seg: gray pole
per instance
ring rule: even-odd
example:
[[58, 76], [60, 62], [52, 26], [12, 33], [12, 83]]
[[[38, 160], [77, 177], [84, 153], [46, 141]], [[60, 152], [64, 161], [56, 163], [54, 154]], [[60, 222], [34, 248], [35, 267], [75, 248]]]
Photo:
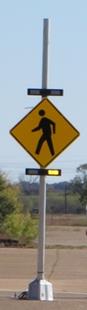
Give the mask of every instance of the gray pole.
[[43, 60], [42, 65], [42, 88], [47, 88], [48, 72], [48, 43], [49, 39], [48, 41], [49, 29], [49, 23], [48, 19], [44, 19], [43, 35], [43, 55], [42, 62]]
[[[38, 279], [44, 279], [44, 274], [45, 256], [45, 230], [46, 212], [46, 183], [45, 176], [40, 176], [40, 185], [39, 202], [39, 234], [38, 251]], [[48, 64], [48, 32], [49, 24], [48, 19], [44, 19], [43, 32], [43, 56], [42, 61], [43, 59], [42, 68], [42, 88], [47, 88], [47, 82]]]
[[[29, 284], [28, 297], [30, 299], [44, 300], [48, 300], [52, 301], [53, 299], [53, 288], [51, 283], [45, 280], [44, 276], [45, 262], [45, 231], [46, 211], [46, 183], [45, 176], [40, 176], [40, 181], [39, 200], [39, 231], [38, 250], [38, 262], [37, 273], [37, 277], [34, 281]], [[48, 19], [44, 19], [43, 32], [43, 54], [42, 73], [42, 88], [47, 88], [47, 81], [48, 61]]]

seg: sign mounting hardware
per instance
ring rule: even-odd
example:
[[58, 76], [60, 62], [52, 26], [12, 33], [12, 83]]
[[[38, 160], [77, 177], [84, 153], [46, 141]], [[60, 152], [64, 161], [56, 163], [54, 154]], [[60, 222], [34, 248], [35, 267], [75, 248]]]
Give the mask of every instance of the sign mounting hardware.
[[26, 168], [25, 173], [27, 175], [35, 175], [40, 176], [38, 175], [51, 176], [61, 176], [61, 169], [44, 169], [30, 168]]
[[63, 89], [54, 89], [40, 88], [30, 88], [28, 89], [27, 90], [27, 95], [31, 95], [35, 96], [35, 95], [39, 96], [39, 95], [43, 97], [54, 96], [63, 96], [64, 92]]

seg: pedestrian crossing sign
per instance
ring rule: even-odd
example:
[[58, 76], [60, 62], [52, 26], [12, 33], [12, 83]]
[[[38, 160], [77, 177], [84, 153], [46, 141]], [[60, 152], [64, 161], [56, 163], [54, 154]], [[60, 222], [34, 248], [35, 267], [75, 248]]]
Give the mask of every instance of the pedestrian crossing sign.
[[59, 155], [79, 136], [79, 132], [78, 131], [54, 105], [48, 98], [44, 98], [26, 115], [10, 130], [11, 135], [16, 139], [19, 143], [37, 162], [40, 166], [45, 167], [50, 163]]

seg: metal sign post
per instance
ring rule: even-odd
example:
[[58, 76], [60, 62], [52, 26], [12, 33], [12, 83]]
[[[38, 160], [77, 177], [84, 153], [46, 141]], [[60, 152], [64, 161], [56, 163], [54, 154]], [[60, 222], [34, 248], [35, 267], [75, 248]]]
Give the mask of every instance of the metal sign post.
[[[40, 185], [39, 202], [39, 214], [40, 218], [39, 223], [39, 238], [38, 255], [38, 278], [41, 279], [39, 280], [44, 279], [44, 273], [45, 255], [45, 226], [46, 208], [46, 183], [45, 176], [40, 176]], [[45, 89], [47, 88], [48, 70], [48, 42], [49, 28], [48, 19], [44, 19], [43, 36], [43, 56], [42, 61], [43, 59], [42, 68], [42, 89], [45, 88]]]
[[[53, 291], [52, 284], [45, 280], [44, 274], [45, 270], [45, 232], [46, 212], [46, 182], [45, 177], [46, 176], [42, 175], [40, 177], [40, 183], [39, 202], [39, 232], [38, 251], [38, 264], [37, 277], [34, 281], [30, 283], [29, 288], [29, 298], [33, 299], [42, 300], [53, 300]], [[43, 88], [45, 89], [47, 88], [47, 84], [48, 64], [48, 38], [49, 24], [48, 19], [44, 19], [43, 32], [43, 55], [42, 74], [42, 90]]]

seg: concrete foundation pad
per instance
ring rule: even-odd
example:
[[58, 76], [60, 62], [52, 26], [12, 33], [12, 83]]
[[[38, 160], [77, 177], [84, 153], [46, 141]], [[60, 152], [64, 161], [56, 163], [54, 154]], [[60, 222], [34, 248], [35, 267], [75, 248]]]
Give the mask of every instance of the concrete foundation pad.
[[53, 299], [53, 289], [52, 284], [44, 279], [39, 280], [37, 277], [36, 279], [29, 284], [28, 295], [29, 299], [36, 300], [52, 301]]

